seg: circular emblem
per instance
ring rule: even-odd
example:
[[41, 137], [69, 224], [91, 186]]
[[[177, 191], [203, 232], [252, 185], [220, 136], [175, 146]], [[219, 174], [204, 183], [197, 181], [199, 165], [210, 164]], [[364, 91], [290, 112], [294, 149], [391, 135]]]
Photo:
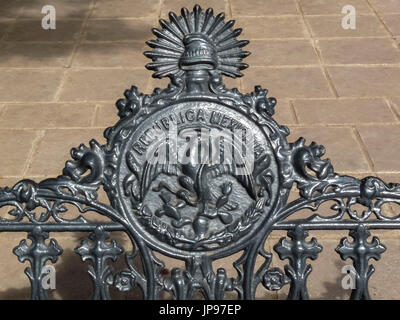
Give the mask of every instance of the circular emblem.
[[[125, 92], [125, 98], [117, 102], [121, 123], [107, 131], [106, 136], [113, 141], [108, 144], [119, 146], [113, 149], [115, 162], [110, 172], [113, 188], [110, 198], [118, 200], [118, 207], [128, 219], [136, 235], [154, 248], [164, 252], [187, 255], [201, 251], [226, 252], [233, 246], [239, 247], [252, 238], [274, 208], [278, 194], [278, 169], [273, 149], [268, 138], [281, 134], [271, 118], [276, 99], [266, 97], [267, 91], [257, 86], [252, 94], [243, 95], [236, 89], [229, 90], [223, 85], [222, 75], [233, 77], [241, 76], [240, 70], [248, 66], [241, 60], [250, 53], [241, 49], [249, 42], [235, 39], [242, 30], [232, 28], [234, 21], [224, 22], [223, 13], [214, 17], [212, 8], [204, 12], [196, 5], [191, 13], [184, 8], [180, 17], [170, 12], [170, 22], [160, 20], [162, 29], [152, 29], [158, 39], [147, 41], [152, 50], [144, 53], [154, 61], [145, 66], [154, 71], [153, 77], [169, 77], [171, 82], [167, 89], [155, 89], [152, 95], [140, 94], [135, 86]], [[272, 123], [269, 127], [264, 123]]]
[[197, 251], [218, 249], [251, 236], [271, 208], [277, 195], [278, 184], [277, 177], [277, 165], [271, 148], [264, 132], [251, 121], [238, 112], [219, 103], [190, 101], [174, 104], [154, 114], [140, 124], [127, 140], [122, 157], [125, 161], [121, 163], [119, 186], [122, 195], [124, 208], [129, 214], [135, 227], [146, 232], [149, 240], [155, 245], [163, 243], [185, 250]]

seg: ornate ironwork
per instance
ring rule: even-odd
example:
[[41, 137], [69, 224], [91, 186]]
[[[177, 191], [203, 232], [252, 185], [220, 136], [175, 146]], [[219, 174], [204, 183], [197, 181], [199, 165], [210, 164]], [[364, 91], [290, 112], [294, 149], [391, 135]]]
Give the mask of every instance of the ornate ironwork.
[[373, 237], [372, 241], [368, 243], [367, 239], [371, 234], [363, 225], [359, 225], [356, 229], [350, 231], [350, 236], [354, 239], [353, 243], [349, 242], [347, 238], [343, 238], [336, 250], [344, 261], [349, 258], [352, 258], [356, 273], [355, 284], [355, 289], [352, 290], [351, 299], [357, 300], [364, 299], [370, 299], [368, 288], [368, 281], [375, 269], [372, 265], [368, 265], [369, 259], [379, 260], [382, 253], [386, 251], [386, 247], [381, 243], [377, 237]]
[[110, 244], [106, 243], [109, 238], [109, 233], [104, 231], [101, 226], [95, 229], [90, 235], [89, 238], [82, 240], [81, 245], [75, 249], [75, 252], [81, 256], [83, 261], [89, 260], [91, 263], [88, 272], [92, 278], [94, 283], [94, 290], [93, 299], [97, 300], [99, 299], [106, 300], [110, 300], [108, 286], [113, 283], [113, 268], [107, 264], [107, 260], [116, 261], [119, 255], [123, 253], [123, 248], [118, 245], [115, 240], [111, 240]]
[[[0, 232], [26, 231], [32, 240], [31, 247], [23, 241], [14, 251], [21, 261], [30, 260], [33, 269], [27, 272], [32, 284], [32, 299], [48, 298], [40, 284], [41, 270], [48, 259], [55, 263], [62, 250], [53, 239], [48, 246], [44, 241], [50, 232], [80, 231], [92, 233], [75, 251], [92, 262], [89, 271], [94, 283], [94, 299], [109, 299], [108, 286], [113, 285], [121, 291], [142, 289], [144, 299], [158, 299], [164, 291], [171, 293], [175, 299], [193, 299], [198, 292], [208, 299], [222, 299], [230, 291], [236, 291], [239, 299], [254, 299], [259, 284], [270, 290], [280, 290], [286, 283], [290, 285], [289, 299], [308, 299], [306, 280], [312, 269], [306, 259], [316, 259], [322, 248], [314, 239], [306, 242], [307, 230], [349, 230], [354, 242], [342, 241], [338, 251], [343, 259], [352, 258], [357, 274], [357, 286], [351, 297], [355, 299], [369, 299], [367, 282], [374, 269], [367, 264], [370, 258], [378, 259], [384, 248], [377, 238], [367, 243], [368, 229], [400, 229], [400, 215], [393, 216], [382, 210], [385, 203], [400, 203], [400, 184], [387, 184], [375, 177], [360, 179], [336, 174], [329, 160], [323, 158], [325, 149], [314, 142], [308, 145], [302, 137], [292, 144], [288, 142], [289, 129], [278, 124], [273, 118], [276, 99], [267, 96], [268, 91], [257, 85], [252, 93], [243, 94], [237, 89], [227, 89], [223, 83], [223, 76], [238, 77], [247, 65], [241, 61], [250, 53], [242, 49], [249, 41], [236, 39], [242, 29], [233, 29], [234, 21], [225, 22], [223, 14], [214, 15], [212, 9], [203, 10], [196, 5], [192, 12], [182, 8], [181, 16], [169, 13], [170, 21], [160, 20], [161, 29], [152, 29], [156, 39], [147, 42], [152, 49], [144, 54], [153, 60], [146, 67], [154, 71], [153, 77], [171, 79], [166, 89], [155, 88], [152, 94], [143, 94], [133, 85], [116, 104], [120, 120], [103, 133], [108, 142], [102, 146], [94, 140], [71, 151], [72, 160], [67, 162], [61, 176], [36, 183], [30, 180], [22, 180], [13, 187], [0, 189], [0, 207], [11, 207], [7, 215], [0, 218]], [[273, 255], [265, 249], [265, 241], [273, 230], [287, 230], [291, 240], [282, 239], [274, 248], [281, 259], [290, 259], [284, 271], [270, 267]], [[133, 251], [125, 254], [127, 269], [115, 270], [108, 263], [122, 254], [123, 248], [107, 238], [112, 231], [125, 231], [133, 245]], [[241, 256], [233, 264], [238, 276], [229, 278], [226, 268], [213, 269], [212, 262], [240, 252]], [[185, 268], [172, 268], [170, 278], [165, 275], [164, 264], [154, 252], [185, 261]], [[306, 209], [316, 212], [324, 202], [333, 202], [331, 216], [313, 213], [307, 218], [295, 219], [296, 212]], [[87, 218], [87, 211], [93, 211], [111, 220], [104, 223]], [[98, 191], [102, 186], [110, 200], [108, 204], [98, 200]], [[71, 205], [80, 211], [79, 217], [69, 217], [65, 214]], [[296, 186], [299, 191], [299, 198], [288, 202], [289, 194]], [[354, 208], [356, 204], [366, 208], [361, 212]], [[262, 264], [256, 268], [256, 258], [262, 258]], [[245, 141], [245, 145], [236, 145], [237, 141]]]
[[312, 238], [310, 242], [305, 241], [308, 234], [308, 232], [304, 230], [298, 225], [294, 230], [289, 230], [288, 235], [292, 240], [291, 242], [284, 238], [280, 239], [279, 244], [274, 245], [274, 249], [278, 254], [281, 259], [289, 259], [290, 264], [284, 267], [286, 275], [290, 277], [291, 283], [290, 291], [287, 299], [306, 300], [309, 298], [306, 288], [306, 280], [312, 270], [311, 265], [306, 263], [307, 259], [317, 260], [318, 253], [322, 251], [322, 247], [318, 244], [316, 239]]
[[47, 299], [47, 294], [43, 287], [42, 283], [44, 272], [44, 266], [49, 259], [52, 263], [56, 263], [59, 255], [61, 255], [63, 251], [54, 238], [50, 240], [49, 244], [45, 244], [45, 240], [49, 238], [49, 233], [41, 231], [41, 227], [35, 227], [32, 231], [28, 233], [28, 238], [32, 241], [32, 245], [28, 245], [25, 239], [21, 240], [20, 244], [14, 248], [13, 253], [17, 256], [19, 261], [22, 262], [28, 261], [32, 266], [25, 269], [25, 273], [28, 277], [31, 283], [31, 299], [34, 300]]

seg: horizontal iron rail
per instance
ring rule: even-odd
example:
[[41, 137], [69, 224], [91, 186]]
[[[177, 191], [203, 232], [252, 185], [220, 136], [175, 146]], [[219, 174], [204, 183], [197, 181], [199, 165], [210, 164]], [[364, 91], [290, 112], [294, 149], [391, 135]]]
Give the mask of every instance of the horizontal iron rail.
[[100, 227], [104, 229], [104, 231], [126, 231], [125, 227], [118, 223], [106, 223], [101, 223], [74, 224], [72, 223], [68, 224], [57, 224], [53, 223], [43, 224], [19, 223], [0, 224], [0, 232], [30, 232], [35, 228], [40, 227], [43, 231], [50, 232], [89, 232], [93, 231], [97, 228]]
[[361, 225], [365, 226], [366, 229], [377, 229], [375, 230], [384, 229], [400, 229], [400, 221], [376, 221], [366, 222], [368, 221], [360, 222], [361, 221], [353, 222], [348, 221], [342, 222], [333, 222], [323, 222], [313, 223], [305, 222], [307, 223], [295, 222], [290, 222], [280, 223], [273, 226], [273, 230], [290, 230], [294, 229], [299, 226], [304, 229], [311, 230], [349, 230], [358, 228]]
[[[51, 232], [90, 232], [95, 230], [96, 228], [101, 227], [106, 231], [112, 232], [115, 231], [126, 231], [126, 229], [121, 223], [96, 223], [78, 224], [74, 223], [66, 224], [60, 224], [52, 223], [42, 224], [22, 223], [19, 222], [15, 223], [0, 224], [0, 232], [31, 232], [34, 228], [39, 227], [44, 231]], [[400, 229], [400, 222], [387, 221], [361, 222], [349, 222], [324, 222], [312, 223], [290, 222], [280, 223], [273, 226], [272, 230], [292, 230], [299, 226], [307, 230], [348, 230], [355, 229], [361, 224], [367, 228], [376, 230], [383, 229]]]

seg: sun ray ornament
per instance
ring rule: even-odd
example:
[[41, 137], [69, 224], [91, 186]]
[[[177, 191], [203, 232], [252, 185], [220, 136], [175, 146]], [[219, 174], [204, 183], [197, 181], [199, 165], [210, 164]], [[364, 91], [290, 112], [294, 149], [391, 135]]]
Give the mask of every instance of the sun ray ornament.
[[[109, 286], [115, 286], [119, 291], [141, 290], [145, 299], [160, 299], [168, 291], [176, 299], [192, 299], [199, 293], [207, 299], [222, 299], [236, 291], [238, 299], [255, 299], [259, 287], [274, 291], [290, 284], [288, 299], [308, 299], [307, 279], [313, 269], [309, 261], [317, 259], [322, 247], [315, 238], [307, 239], [310, 230], [349, 230], [354, 242], [343, 240], [337, 250], [342, 259], [353, 259], [357, 286], [351, 295], [352, 299], [369, 299], [368, 282], [375, 269], [369, 262], [370, 258], [378, 260], [387, 248], [374, 237], [371, 243], [367, 240], [371, 229], [400, 229], [400, 215], [390, 215], [384, 208], [386, 204], [400, 204], [400, 184], [387, 184], [375, 177], [358, 178], [336, 174], [330, 161], [324, 158], [325, 148], [313, 142], [308, 145], [302, 137], [293, 142], [288, 142], [289, 129], [277, 123], [273, 117], [277, 99], [267, 96], [267, 90], [256, 85], [252, 93], [242, 94], [237, 88], [229, 89], [223, 84], [223, 76], [236, 78], [247, 65], [241, 61], [250, 53], [242, 49], [249, 42], [237, 39], [242, 29], [233, 29], [234, 21], [225, 22], [223, 13], [215, 16], [212, 9], [202, 10], [197, 4], [191, 12], [183, 8], [180, 17], [170, 12], [168, 21], [160, 20], [161, 29], [152, 29], [156, 39], [147, 42], [152, 49], [144, 54], [153, 60], [146, 67], [154, 71], [153, 77], [171, 79], [166, 89], [155, 88], [151, 94], [143, 94], [134, 86], [124, 92], [124, 97], [116, 102], [120, 120], [103, 133], [108, 142], [103, 146], [94, 140], [71, 150], [72, 160], [67, 161], [61, 175], [37, 183], [31, 180], [21, 180], [12, 188], [0, 188], [0, 207], [12, 207], [9, 212], [0, 218], [0, 232], [27, 232], [33, 243], [28, 247], [24, 239], [14, 250], [20, 261], [29, 260], [33, 271], [26, 271], [32, 285], [32, 299], [44, 299], [48, 296], [40, 288], [42, 265], [49, 260], [55, 263], [63, 251], [54, 239], [45, 244], [50, 232], [92, 232], [74, 251], [90, 262], [89, 271], [94, 283], [94, 299], [109, 299]], [[289, 239], [284, 237], [273, 247], [280, 259], [289, 261], [284, 268], [271, 267], [272, 255], [266, 248], [266, 241], [273, 230], [287, 230]], [[126, 252], [115, 240], [108, 240], [112, 231], [124, 231], [133, 243], [133, 252]], [[172, 268], [169, 276], [165, 276], [165, 263], [159, 258], [158, 253], [184, 262], [184, 267]], [[110, 263], [125, 254], [127, 269], [114, 270]], [[330, 202], [333, 214], [325, 215], [318, 211], [320, 206]], [[108, 222], [88, 216], [87, 211], [93, 211], [108, 218]], [[71, 205], [81, 214], [74, 218], [65, 214]], [[100, 202], [99, 190], [102, 186], [110, 201]], [[234, 278], [227, 275], [229, 267], [236, 270]], [[307, 211], [309, 215], [295, 216], [300, 211]], [[238, 258], [232, 264], [230, 259], [236, 254]], [[141, 259], [141, 267], [137, 268], [137, 258]], [[364, 207], [361, 211], [355, 205]]]
[[[212, 78], [224, 75], [234, 78], [243, 76], [240, 71], [249, 66], [241, 61], [251, 53], [241, 49], [250, 41], [236, 39], [241, 33], [242, 29], [233, 29], [234, 21], [224, 22], [225, 15], [221, 13], [215, 16], [211, 7], [204, 12], [197, 4], [190, 13], [185, 7], [181, 11], [181, 17], [172, 12], [169, 13], [170, 22], [160, 20], [161, 29], [152, 30], [157, 39], [146, 42], [154, 50], [143, 53], [148, 57], [152, 59], [152, 63], [147, 64], [147, 68], [155, 71], [153, 77], [158, 78], [169, 77], [173, 80], [180, 78], [187, 78], [187, 83], [191, 84], [196, 78], [208, 77]], [[194, 85], [187, 90], [196, 90]]]

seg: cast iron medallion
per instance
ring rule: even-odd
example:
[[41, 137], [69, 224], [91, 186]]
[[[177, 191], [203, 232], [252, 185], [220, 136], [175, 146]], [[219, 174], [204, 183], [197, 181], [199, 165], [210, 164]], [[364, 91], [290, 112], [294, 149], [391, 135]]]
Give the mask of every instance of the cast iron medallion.
[[192, 13], [184, 8], [180, 17], [170, 13], [170, 22], [161, 20], [162, 29], [152, 29], [158, 39], [147, 42], [154, 49], [144, 53], [154, 61], [146, 66], [155, 71], [154, 78], [170, 77], [171, 83], [166, 90], [156, 89], [152, 95], [139, 94], [135, 86], [125, 92], [126, 98], [117, 102], [121, 117], [127, 119], [108, 134], [121, 142], [119, 158], [121, 162], [116, 173], [116, 193], [121, 201], [119, 208], [129, 217], [132, 224], [138, 231], [145, 227], [144, 239], [155, 246], [171, 246], [188, 251], [212, 250], [226, 247], [233, 243], [237, 244], [249, 239], [271, 210], [278, 194], [278, 170], [271, 139], [283, 133], [279, 126], [263, 125], [263, 118], [271, 118], [276, 101], [272, 98], [266, 98], [266, 91], [257, 86], [254, 93], [244, 96], [235, 89], [229, 90], [222, 83], [222, 75], [233, 77], [241, 76], [240, 70], [248, 66], [241, 60], [249, 54], [241, 49], [249, 42], [236, 39], [242, 29], [232, 29], [234, 21], [224, 22], [223, 13], [214, 17], [212, 8], [204, 12], [196, 5]]

